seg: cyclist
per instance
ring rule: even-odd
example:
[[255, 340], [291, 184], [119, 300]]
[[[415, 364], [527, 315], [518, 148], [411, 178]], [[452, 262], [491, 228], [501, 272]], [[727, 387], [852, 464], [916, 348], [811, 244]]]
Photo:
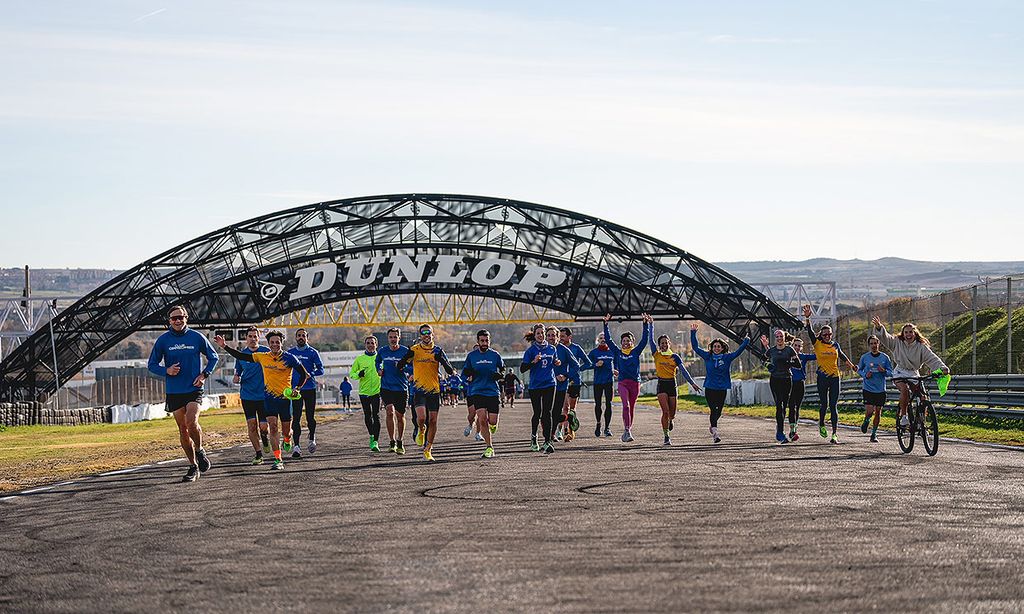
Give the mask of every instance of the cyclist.
[[[916, 325], [909, 323], [903, 325], [900, 336], [896, 337], [887, 332], [879, 317], [875, 316], [872, 320], [875, 335], [879, 336], [880, 340], [892, 353], [893, 377], [919, 377], [921, 368], [926, 368], [929, 372], [939, 370], [948, 375], [949, 369], [931, 348], [928, 339], [922, 335]], [[910, 393], [908, 385], [904, 380], [894, 383], [900, 392], [899, 407], [899, 420], [901, 425], [908, 425], [907, 409], [910, 401]]]
[[862, 390], [865, 408], [865, 417], [861, 427], [862, 433], [866, 433], [870, 419], [874, 417], [871, 433], [870, 442], [877, 443], [877, 431], [882, 409], [886, 402], [885, 383], [885, 378], [893, 376], [892, 362], [886, 354], [880, 352], [880, 339], [872, 333], [868, 339], [870, 351], [862, 356], [859, 361], [857, 370], [863, 379]]

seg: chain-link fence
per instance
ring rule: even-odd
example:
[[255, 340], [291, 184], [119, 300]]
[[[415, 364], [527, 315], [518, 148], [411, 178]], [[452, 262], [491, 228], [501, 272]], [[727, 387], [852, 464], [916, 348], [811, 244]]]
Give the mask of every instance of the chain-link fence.
[[929, 340], [934, 351], [958, 374], [1024, 373], [1024, 276], [1008, 276], [922, 298], [900, 298], [840, 317], [837, 322], [836, 339], [849, 351], [852, 361], [867, 349], [867, 337], [870, 333], [872, 318], [877, 316], [889, 332], [896, 335], [905, 323], [914, 323]]

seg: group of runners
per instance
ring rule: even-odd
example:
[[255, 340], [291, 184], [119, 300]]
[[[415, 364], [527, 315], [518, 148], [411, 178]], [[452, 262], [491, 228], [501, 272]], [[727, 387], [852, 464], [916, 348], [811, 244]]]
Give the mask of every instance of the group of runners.
[[[728, 341], [716, 337], [705, 349], [697, 342], [697, 324], [692, 324], [690, 339], [693, 352], [705, 362], [704, 387], [694, 381], [667, 335], [655, 336], [653, 319], [644, 313], [639, 343], [631, 331], [622, 331], [616, 344], [610, 330], [608, 313], [595, 348], [588, 353], [574, 341], [571, 328], [537, 324], [523, 337], [529, 344], [520, 363], [531, 405], [531, 450], [551, 455], [557, 442], [573, 440], [580, 426], [576, 411], [584, 370], [593, 370], [595, 437], [611, 437], [612, 389], [615, 383], [622, 406], [622, 442], [632, 442], [636, 401], [641, 387], [641, 354], [649, 348], [654, 360], [664, 445], [671, 445], [678, 391], [676, 376], [681, 374], [694, 392], [703, 393], [710, 410], [710, 440], [720, 442], [719, 422], [731, 385], [731, 364], [752, 342], [748, 336], [731, 352]], [[444, 351], [435, 344], [432, 326], [422, 325], [415, 343], [404, 346], [399, 329], [390, 328], [384, 348], [372, 334], [364, 338], [364, 350], [355, 360], [347, 377], [356, 382], [371, 452], [381, 452], [381, 408], [391, 453], [405, 455], [405, 434], [411, 425], [412, 437], [426, 460], [432, 461], [439, 412], [446, 395], [443, 382], [463, 381], [467, 411], [464, 435], [484, 442], [483, 458], [493, 457], [501, 407], [513, 405], [522, 382], [493, 347], [488, 330], [477, 331], [475, 348], [468, 353], [459, 374]], [[877, 441], [876, 432], [885, 397], [886, 377], [918, 373], [921, 368], [948, 370], [913, 324], [904, 325], [898, 338], [890, 335], [876, 318], [867, 353], [854, 365], [833, 339], [831, 326], [812, 329], [809, 306], [803, 307], [813, 353], [803, 353], [802, 340], [780, 329], [774, 332], [774, 344], [762, 335], [776, 410], [776, 439], [780, 444], [798, 440], [797, 427], [808, 362], [817, 362], [817, 387], [820, 401], [819, 433], [829, 439], [824, 416], [830, 413], [831, 443], [838, 443], [838, 399], [842, 365], [859, 374], [864, 383], [864, 433], [873, 417], [871, 441]], [[236, 376], [256, 464], [262, 464], [266, 455], [273, 454], [273, 469], [284, 469], [283, 454], [302, 457], [300, 417], [304, 408], [309, 432], [307, 453], [316, 451], [316, 377], [323, 374], [323, 363], [302, 329], [296, 332], [294, 347], [284, 350], [284, 333], [270, 330], [261, 346], [259, 328], [249, 328], [243, 349], [231, 348], [220, 335], [213, 342], [236, 359]], [[182, 305], [169, 310], [169, 330], [156, 341], [148, 364], [151, 371], [166, 378], [166, 410], [174, 416], [189, 467], [183, 481], [193, 481], [210, 468], [197, 418], [204, 384], [218, 362], [217, 351], [205, 336], [187, 327], [188, 312]], [[906, 383], [898, 382], [901, 420], [905, 420], [909, 394]], [[894, 354], [892, 359], [879, 351], [882, 343]], [[412, 425], [405, 418], [411, 408]], [[788, 414], [789, 434], [784, 431]]]

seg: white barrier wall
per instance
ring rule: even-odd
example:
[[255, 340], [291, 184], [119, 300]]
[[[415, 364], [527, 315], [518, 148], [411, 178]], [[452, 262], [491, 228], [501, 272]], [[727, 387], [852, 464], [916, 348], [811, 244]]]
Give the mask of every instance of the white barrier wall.
[[[116, 405], [111, 407], [111, 423], [125, 423], [164, 418], [169, 415], [165, 410], [165, 403], [143, 403], [136, 405]], [[200, 406], [200, 412], [212, 408], [218, 408], [220, 404], [219, 396], [213, 395], [203, 396]]]

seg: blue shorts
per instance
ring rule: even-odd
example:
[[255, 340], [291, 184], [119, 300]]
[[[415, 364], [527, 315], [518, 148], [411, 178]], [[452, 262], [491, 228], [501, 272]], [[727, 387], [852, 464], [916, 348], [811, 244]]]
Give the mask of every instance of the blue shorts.
[[274, 397], [268, 395], [265, 399], [264, 404], [265, 414], [268, 416], [276, 416], [282, 421], [290, 421], [292, 418], [292, 407], [291, 400], [281, 397]]

